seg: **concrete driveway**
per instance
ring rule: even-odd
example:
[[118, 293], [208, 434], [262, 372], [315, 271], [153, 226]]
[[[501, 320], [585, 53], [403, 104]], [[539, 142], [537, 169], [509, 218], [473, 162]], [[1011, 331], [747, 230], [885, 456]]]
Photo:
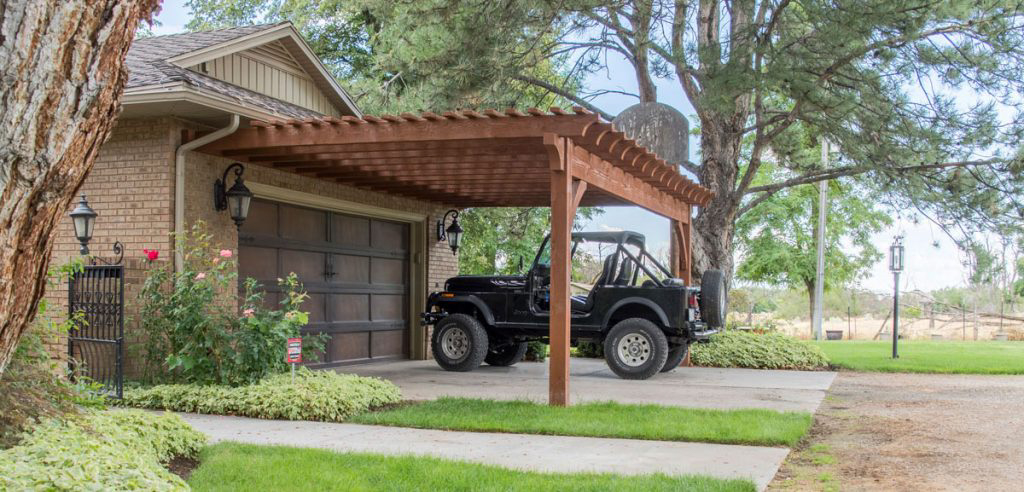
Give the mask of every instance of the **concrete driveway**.
[[[571, 363], [570, 393], [572, 402], [597, 401], [615, 401], [625, 403], [651, 403], [679, 406], [723, 409], [734, 408], [763, 408], [784, 411], [816, 411], [836, 375], [834, 372], [789, 371], [684, 367], [643, 381], [621, 380], [610, 371], [603, 360], [572, 358]], [[433, 399], [444, 396], [502, 399], [528, 399], [541, 402], [548, 400], [547, 364], [524, 362], [512, 367], [495, 367], [484, 365], [472, 372], [461, 373], [443, 371], [433, 360], [421, 361], [404, 360], [341, 367], [336, 371], [385, 378], [400, 386], [405, 398], [415, 400]]]

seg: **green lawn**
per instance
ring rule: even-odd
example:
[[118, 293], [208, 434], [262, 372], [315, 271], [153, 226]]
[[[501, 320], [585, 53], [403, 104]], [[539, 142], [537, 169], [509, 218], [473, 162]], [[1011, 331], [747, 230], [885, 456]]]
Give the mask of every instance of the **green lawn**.
[[1024, 374], [1024, 343], [985, 341], [973, 342], [951, 341], [901, 341], [899, 345], [900, 359], [891, 359], [891, 342], [867, 341], [830, 341], [816, 342], [827, 354], [832, 365], [840, 368], [860, 371], [977, 374]]
[[422, 457], [399, 457], [354, 453], [339, 453], [314, 449], [220, 443], [206, 448], [201, 455], [201, 463], [187, 482], [196, 491], [251, 491], [286, 490], [291, 492], [336, 490], [355, 491], [531, 491], [539, 490], [615, 491], [756, 491], [753, 482], [742, 480], [724, 480], [701, 476], [681, 476], [649, 475], [628, 477], [606, 474], [564, 474], [521, 472], [498, 467]]
[[433, 429], [644, 439], [652, 440], [710, 442], [715, 443], [792, 446], [806, 433], [813, 421], [810, 413], [780, 412], [759, 409], [717, 410], [673, 407], [654, 405], [630, 405], [614, 403], [584, 403], [561, 408], [524, 401], [503, 401], [457, 398], [442, 398], [437, 400], [356, 415], [349, 421], [357, 423]]

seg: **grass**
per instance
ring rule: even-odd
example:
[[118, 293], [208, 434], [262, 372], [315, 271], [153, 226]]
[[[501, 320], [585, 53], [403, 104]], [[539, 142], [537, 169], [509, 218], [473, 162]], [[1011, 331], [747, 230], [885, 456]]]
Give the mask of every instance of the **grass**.
[[812, 422], [811, 414], [799, 412], [780, 412], [758, 409], [720, 410], [671, 407], [656, 405], [629, 405], [610, 402], [577, 404], [569, 407], [555, 407], [524, 401], [503, 401], [457, 398], [442, 398], [432, 401], [406, 405], [357, 415], [349, 421], [358, 423], [433, 429], [620, 438], [672, 441], [686, 441], [737, 444], [793, 446], [808, 430]]
[[194, 491], [248, 491], [287, 490], [292, 492], [334, 490], [359, 491], [381, 490], [452, 491], [521, 491], [548, 490], [601, 491], [607, 490], [628, 491], [755, 491], [755, 484], [745, 480], [725, 480], [702, 476], [643, 475], [626, 477], [617, 475], [590, 473], [566, 474], [525, 472], [490, 466], [423, 457], [374, 455], [357, 453], [337, 453], [325, 450], [221, 443], [207, 448], [201, 454], [200, 465], [187, 481]]
[[832, 365], [839, 368], [858, 371], [966, 374], [1024, 374], [1024, 343], [985, 341], [981, 342], [901, 340], [899, 344], [899, 359], [891, 359], [891, 342], [871, 341], [831, 341], [816, 342], [826, 353]]

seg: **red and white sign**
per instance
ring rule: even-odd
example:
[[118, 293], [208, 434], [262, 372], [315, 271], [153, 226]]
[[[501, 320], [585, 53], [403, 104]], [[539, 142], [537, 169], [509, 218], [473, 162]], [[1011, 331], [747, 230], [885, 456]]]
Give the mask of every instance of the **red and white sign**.
[[287, 342], [287, 347], [286, 362], [291, 364], [300, 363], [302, 362], [302, 338], [289, 338]]

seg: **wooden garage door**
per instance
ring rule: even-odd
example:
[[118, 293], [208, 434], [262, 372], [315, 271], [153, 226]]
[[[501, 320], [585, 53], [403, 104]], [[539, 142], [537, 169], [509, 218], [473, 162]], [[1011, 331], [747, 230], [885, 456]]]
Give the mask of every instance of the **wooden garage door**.
[[239, 271], [241, 278], [252, 277], [261, 282], [268, 292], [267, 302], [277, 304], [281, 298], [276, 280], [294, 271], [310, 295], [303, 308], [310, 313], [310, 322], [304, 330], [308, 333], [324, 333], [330, 336], [319, 365], [334, 365], [381, 358], [407, 357], [409, 341], [409, 267], [409, 228], [406, 224], [330, 212], [262, 200], [253, 200], [247, 221], [243, 223], [239, 239]]

